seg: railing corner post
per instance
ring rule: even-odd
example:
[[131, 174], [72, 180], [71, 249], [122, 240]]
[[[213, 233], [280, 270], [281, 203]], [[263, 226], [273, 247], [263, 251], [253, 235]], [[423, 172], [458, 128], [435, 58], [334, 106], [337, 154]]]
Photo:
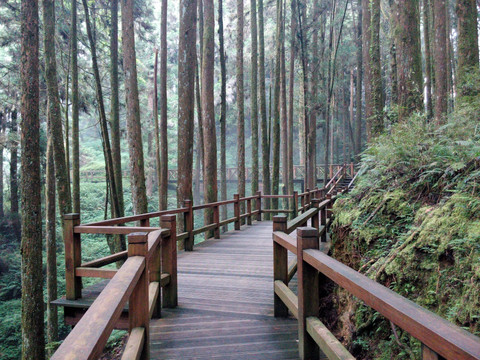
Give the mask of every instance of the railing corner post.
[[234, 214], [235, 218], [234, 229], [236, 230], [240, 230], [240, 223], [241, 225], [240, 218], [240, 211], [239, 194], [234, 194]]
[[317, 229], [309, 227], [302, 227], [297, 229], [297, 266], [298, 288], [298, 323], [299, 351], [301, 359], [317, 359], [319, 356], [319, 347], [307, 332], [306, 327], [307, 318], [311, 316], [318, 317], [319, 313], [319, 274], [315, 269], [303, 261], [303, 251], [307, 249], [319, 249], [318, 237], [318, 233]]
[[129, 332], [131, 333], [134, 328], [140, 327], [144, 329], [145, 333], [145, 339], [143, 343], [143, 347], [141, 353], [141, 359], [149, 360], [149, 348], [150, 344], [149, 331], [149, 322], [150, 318], [149, 307], [149, 300], [148, 296], [149, 290], [149, 281], [148, 250], [148, 233], [144, 232], [134, 233], [128, 235], [128, 256], [142, 256], [145, 260], [145, 267], [129, 298]]
[[176, 233], [176, 215], [162, 215], [160, 224], [162, 228], [166, 228], [170, 230], [170, 235], [167, 237], [162, 239], [162, 273], [168, 273], [170, 276], [170, 282], [164, 287], [162, 292], [163, 302], [163, 306], [169, 308], [177, 307], [178, 301], [177, 269], [177, 256]]
[[187, 199], [185, 200], [184, 201], [184, 205], [187, 209], [187, 210], [184, 214], [184, 228], [188, 235], [185, 239], [184, 242], [184, 247], [185, 251], [192, 251], [193, 249], [194, 243], [193, 226], [194, 222], [193, 213], [193, 204], [192, 200], [188, 199]]
[[258, 212], [257, 211], [256, 219], [257, 221], [261, 221], [262, 217], [261, 218], [262, 206], [262, 201], [261, 199], [262, 197], [260, 189], [259, 191], [257, 191], [256, 209]]
[[[275, 281], [282, 281], [286, 286], [288, 283], [288, 254], [287, 249], [280, 245], [274, 239], [273, 244], [273, 261], [274, 283], [275, 285]], [[288, 308], [274, 291], [274, 317], [288, 317]], [[273, 217], [273, 231], [286, 232], [287, 228], [287, 219], [286, 215], [278, 215]]]
[[74, 232], [74, 227], [80, 224], [80, 214], [76, 213], [66, 214], [63, 216], [64, 226], [64, 240], [65, 262], [66, 269], [65, 273], [66, 281], [66, 300], [75, 300], [81, 297], [81, 293], [82, 283], [81, 278], [75, 275], [76, 268], [81, 265], [81, 235]]
[[[317, 229], [317, 232], [320, 228], [319, 219], [319, 211], [317, 211], [317, 212], [312, 218], [312, 227]], [[311, 200], [312, 204], [312, 207], [317, 209], [319, 208], [320, 200], [316, 198], [315, 198]]]

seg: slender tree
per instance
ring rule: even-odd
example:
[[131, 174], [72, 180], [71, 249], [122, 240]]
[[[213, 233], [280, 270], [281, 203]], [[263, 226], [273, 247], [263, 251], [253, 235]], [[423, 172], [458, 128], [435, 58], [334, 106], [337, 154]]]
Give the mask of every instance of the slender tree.
[[162, 11], [161, 16], [162, 18], [161, 31], [160, 80], [160, 101], [161, 115], [160, 124], [161, 146], [161, 153], [160, 170], [159, 183], [160, 209], [162, 210], [167, 209], [168, 203], [168, 145], [167, 122], [167, 52], [167, 16], [168, 0], [162, 0]]
[[362, 91], [363, 69], [363, 53], [362, 30], [363, 15], [362, 4], [362, 0], [357, 0], [357, 10], [358, 14], [357, 27], [357, 36], [356, 41], [357, 45], [356, 64], [357, 68], [356, 77], [356, 101], [355, 128], [355, 150], [356, 160], [358, 161], [359, 155], [361, 151], [362, 145]]
[[[284, 15], [281, 26], [282, 36], [282, 40], [280, 58], [280, 103], [281, 109], [280, 113], [281, 117], [280, 125], [281, 135], [281, 150], [282, 172], [283, 192], [288, 191], [289, 175], [288, 170], [288, 130], [287, 107], [286, 78], [286, 70], [285, 47], [285, 15]], [[282, 10], [282, 14], [285, 14], [285, 1], [281, 1]]]
[[[312, 58], [310, 64], [310, 95], [310, 110], [308, 116], [309, 121], [307, 137], [307, 145], [306, 162], [307, 160], [306, 185], [307, 189], [312, 189], [316, 187], [316, 146], [317, 134], [316, 130], [317, 126], [317, 117], [318, 95], [317, 91], [318, 85], [320, 67], [318, 31], [321, 23], [320, 15], [319, 2], [318, 0], [313, 0], [312, 25]], [[328, 118], [326, 122], [330, 122]], [[335, 12], [332, 9], [332, 14]], [[333, 28], [333, 21], [332, 23], [332, 30]]]
[[[280, 155], [280, 90], [281, 60], [282, 36], [283, 7], [282, 0], [277, 0], [276, 4], [277, 8], [276, 27], [276, 40], [274, 80], [273, 109], [272, 132], [273, 139], [272, 150], [273, 155], [272, 182], [272, 194], [279, 194], [279, 187]], [[278, 199], [273, 199], [272, 203], [274, 208], [278, 208]]]
[[371, 96], [372, 116], [367, 120], [368, 122], [367, 128], [370, 132], [367, 137], [372, 138], [378, 135], [382, 132], [384, 127], [383, 122], [383, 105], [384, 107], [382, 80], [382, 74], [380, 50], [380, 0], [371, 0], [370, 4], [371, 18], [371, 25], [370, 29], [371, 33], [370, 50], [370, 58], [371, 64], [370, 66]]
[[[221, 75], [221, 105], [220, 126], [221, 138], [220, 136], [221, 148], [220, 152], [221, 166], [221, 199], [226, 201], [227, 197], [226, 161], [226, 85], [226, 64], [224, 44], [223, 14], [223, 0], [218, 0], [218, 26], [220, 59]], [[227, 210], [226, 206], [222, 206], [222, 219], [227, 219]], [[223, 228], [226, 232], [228, 229], [228, 224]], [[252, 22], [252, 32], [254, 26]], [[256, 91], [254, 94], [256, 98]], [[252, 41], [252, 47], [253, 45], [253, 39]], [[256, 22], [255, 27], [256, 29]]]
[[133, 0], [121, 0], [122, 16], [122, 39], [123, 61], [125, 77], [126, 109], [127, 127], [130, 161], [132, 201], [135, 213], [139, 214], [148, 212], [148, 205], [146, 192], [145, 179], [144, 160], [142, 142], [140, 114], [137, 77], [134, 26]]
[[435, 17], [434, 25], [435, 31], [435, 44], [434, 49], [435, 71], [435, 104], [434, 109], [435, 121], [440, 125], [443, 121], [448, 109], [448, 89], [447, 78], [448, 74], [447, 67], [447, 29], [446, 31], [447, 16], [445, 0], [432, 0], [433, 2]]
[[[294, 92], [295, 70], [296, 43], [297, 21], [296, 16], [297, 18], [296, 10], [297, 6], [294, 0], [291, 1], [291, 23], [290, 46], [289, 78], [289, 93], [288, 124], [288, 172], [289, 176], [288, 191], [289, 194], [293, 194], [294, 188], [293, 177], [294, 179], [293, 162], [293, 142], [294, 120]], [[290, 207], [292, 207], [292, 203]]]
[[[238, 193], [240, 198], [245, 197], [245, 130], [244, 107], [244, 90], [243, 57], [243, 45], [244, 38], [243, 33], [244, 29], [244, 5], [243, 0], [236, 0], [237, 7], [236, 46], [236, 75], [237, 97], [237, 157]], [[241, 211], [243, 214], [244, 204], [242, 201]]]
[[[78, 55], [77, 32], [77, 0], [71, 0], [71, 18], [70, 37], [72, 84], [72, 127], [71, 131], [72, 141], [72, 191], [73, 211], [76, 213], [80, 213], [80, 185], [79, 140], [79, 90], [78, 67]], [[115, 20], [112, 16], [112, 32]], [[113, 7], [117, 0], [112, 0], [111, 5]], [[112, 85], [112, 93], [116, 90]]]
[[118, 200], [118, 216], [124, 216], [124, 208], [123, 185], [122, 172], [121, 151], [120, 138], [121, 140], [119, 109], [119, 85], [118, 62], [118, 0], [111, 0], [110, 8], [111, 18], [110, 49], [110, 63], [111, 103], [110, 116], [112, 146], [112, 152], [113, 170], [115, 181], [116, 192]]
[[17, 111], [15, 108], [10, 111], [10, 204], [10, 210], [11, 214], [17, 215], [19, 211], [18, 188], [18, 138]]
[[[158, 71], [158, 49], [155, 49], [154, 62], [154, 83], [153, 106], [153, 113], [155, 145], [155, 152], [156, 174], [158, 179], [161, 180], [161, 166], [160, 151], [161, 153], [160, 136], [159, 124], [158, 113], [158, 81], [157, 77]], [[158, 207], [159, 205], [159, 210], [162, 209], [162, 194], [159, 183], [159, 189], [158, 194], [159, 200]]]
[[458, 61], [457, 78], [460, 95], [471, 95], [466, 85], [469, 79], [469, 75], [473, 73], [478, 73], [479, 69], [479, 58], [478, 35], [478, 17], [477, 4], [475, 0], [457, 0], [456, 10], [458, 21]]
[[396, 22], [394, 25], [396, 28], [397, 61], [398, 83], [398, 90], [399, 120], [406, 119], [411, 113], [423, 110], [423, 84], [421, 60], [419, 9], [419, 4], [418, 0], [405, 1], [395, 0], [395, 16]]
[[371, 132], [369, 128], [369, 120], [373, 115], [372, 99], [371, 76], [371, 57], [370, 48], [372, 35], [371, 34], [371, 15], [370, 0], [362, 0], [362, 6], [361, 4], [362, 14], [362, 45], [363, 57], [362, 61], [363, 67], [363, 82], [364, 86], [365, 108], [365, 114], [367, 133], [367, 141], [370, 141]]
[[4, 158], [3, 154], [4, 146], [2, 139], [4, 135], [4, 128], [5, 120], [3, 111], [0, 111], [0, 218], [4, 217], [4, 195], [3, 197], [4, 188], [3, 184], [4, 180], [3, 173], [4, 175], [3, 166]]
[[[261, 131], [262, 135], [261, 141], [262, 151], [262, 178], [263, 194], [271, 194], [270, 179], [270, 148], [268, 139], [269, 137], [269, 130], [267, 119], [266, 94], [265, 77], [265, 53], [264, 20], [264, 15], [263, 0], [258, 0], [258, 25], [259, 47], [258, 78], [259, 76], [259, 92]], [[270, 203], [269, 199], [266, 199], [265, 203], [265, 207], [268, 208]], [[268, 213], [266, 218], [269, 218]]]
[[185, 199], [192, 199], [193, 136], [194, 124], [194, 110], [196, 50], [196, 20], [197, 0], [180, 0], [180, 17], [178, 64], [178, 131], [177, 152], [178, 174], [177, 203], [180, 207]]
[[259, 171], [258, 150], [259, 152], [258, 125], [258, 99], [257, 92], [258, 56], [257, 29], [257, 23], [256, 0], [250, 0], [251, 24], [251, 41], [252, 45], [251, 54], [251, 118], [252, 144], [252, 174], [251, 184], [252, 196], [258, 191]]
[[425, 99], [427, 119], [431, 119], [433, 117], [432, 96], [432, 69], [430, 41], [430, 15], [429, 17], [430, 0], [423, 0], [422, 14], [423, 20], [423, 29], [425, 49]]
[[38, 1], [25, 1], [21, 1], [21, 88], [22, 92], [21, 105], [22, 124], [21, 129], [21, 156], [22, 170], [21, 187], [22, 208], [21, 269], [22, 293], [21, 299], [22, 309], [22, 359], [26, 360], [33, 359], [43, 360], [45, 356], [43, 293], [42, 251], [42, 224], [41, 211], [40, 146], [39, 93], [39, 28]]

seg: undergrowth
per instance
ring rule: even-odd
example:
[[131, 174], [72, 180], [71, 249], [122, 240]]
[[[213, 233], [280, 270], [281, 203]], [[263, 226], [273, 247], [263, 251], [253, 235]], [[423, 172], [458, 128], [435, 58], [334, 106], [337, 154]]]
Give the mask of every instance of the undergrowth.
[[[333, 256], [364, 274], [476, 335], [480, 335], [480, 126], [479, 116], [480, 102], [478, 97], [459, 105], [446, 124], [439, 128], [427, 123], [423, 117], [414, 116], [405, 123], [397, 124], [371, 144], [362, 157], [360, 174], [351, 193], [340, 198], [334, 206], [335, 220], [333, 226]], [[390, 323], [377, 313], [341, 290], [337, 290], [336, 304], [339, 315], [337, 326], [339, 335], [357, 357], [367, 359], [407, 359], [420, 357], [420, 343], [398, 328], [394, 332]]]

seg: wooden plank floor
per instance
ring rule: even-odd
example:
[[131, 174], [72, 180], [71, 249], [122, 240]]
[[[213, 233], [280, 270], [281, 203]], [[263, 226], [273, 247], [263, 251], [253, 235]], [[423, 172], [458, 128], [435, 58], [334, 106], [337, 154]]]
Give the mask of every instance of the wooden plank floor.
[[241, 231], [233, 231], [223, 234], [221, 240], [211, 240], [196, 246], [193, 252], [179, 252], [178, 265], [179, 306], [175, 309], [162, 309], [162, 319], [151, 320], [151, 359], [298, 359], [297, 322], [294, 318], [278, 319], [273, 317], [273, 283], [272, 222], [256, 222], [251, 226], [243, 226]]

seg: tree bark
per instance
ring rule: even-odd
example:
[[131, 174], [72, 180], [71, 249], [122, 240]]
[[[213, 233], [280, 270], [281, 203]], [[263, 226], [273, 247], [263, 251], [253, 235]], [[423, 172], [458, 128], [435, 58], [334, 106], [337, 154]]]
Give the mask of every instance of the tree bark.
[[363, 65], [363, 82], [364, 86], [365, 108], [365, 113], [367, 136], [367, 140], [369, 143], [371, 132], [369, 128], [370, 123], [369, 120], [373, 115], [372, 99], [371, 76], [371, 56], [370, 52], [371, 38], [371, 19], [370, 0], [362, 0], [362, 45], [363, 57], [362, 61]]
[[[236, 43], [236, 76], [237, 98], [237, 157], [238, 193], [240, 198], [245, 197], [245, 131], [244, 108], [244, 85], [243, 62], [243, 43], [244, 39], [243, 35], [244, 19], [244, 8], [243, 0], [237, 0], [237, 14]], [[245, 205], [243, 201], [240, 208], [243, 214]]]
[[254, 196], [258, 190], [259, 172], [258, 150], [259, 145], [258, 132], [258, 108], [257, 85], [258, 61], [257, 26], [256, 0], [250, 0], [251, 22], [251, 42], [252, 46], [251, 53], [251, 119], [252, 145], [252, 167], [251, 192]]
[[446, 27], [447, 17], [445, 0], [433, 0], [435, 19], [434, 23], [435, 33], [434, 59], [435, 61], [435, 77], [436, 81], [435, 92], [435, 105], [434, 109], [435, 121], [439, 124], [443, 123], [448, 109], [448, 89], [447, 78], [448, 74], [447, 53], [447, 34]]
[[362, 0], [357, 0], [358, 21], [357, 26], [357, 57], [356, 62], [357, 66], [356, 85], [356, 99], [355, 134], [355, 151], [356, 161], [358, 161], [362, 146], [362, 90], [363, 68], [363, 55], [362, 32], [363, 15], [362, 4]]
[[134, 6], [133, 0], [121, 0], [122, 16], [122, 39], [123, 61], [125, 77], [126, 111], [127, 129], [129, 147], [131, 179], [132, 203], [136, 214], [146, 213], [148, 209], [145, 181], [144, 159], [142, 141], [140, 114], [138, 90], [136, 62], [134, 25], [133, 5]]
[[124, 216], [123, 178], [122, 174], [121, 151], [120, 139], [121, 139], [120, 129], [119, 108], [119, 85], [118, 62], [118, 0], [112, 0], [110, 5], [111, 19], [110, 50], [110, 72], [111, 94], [111, 101], [110, 122], [111, 128], [112, 150], [113, 173], [114, 173], [116, 192], [116, 196], [118, 199], [118, 216]]
[[[72, 85], [72, 127], [71, 132], [72, 142], [72, 191], [73, 211], [76, 213], [80, 213], [80, 187], [79, 140], [79, 91], [78, 68], [78, 55], [77, 32], [77, 0], [71, 0], [71, 24], [70, 33], [71, 51]], [[115, 2], [117, 0], [112, 0], [112, 7]], [[112, 17], [112, 27], [113, 29], [114, 20]], [[112, 86], [112, 92], [115, 90]]]
[[[289, 97], [288, 120], [288, 174], [289, 178], [288, 189], [288, 194], [292, 195], [294, 191], [294, 186], [293, 179], [294, 181], [293, 160], [293, 142], [294, 120], [294, 90], [295, 72], [296, 40], [297, 25], [296, 0], [292, 0], [291, 5], [291, 23], [290, 46], [289, 82]], [[291, 209], [293, 206], [293, 200], [290, 205]]]
[[320, 65], [318, 37], [318, 31], [321, 21], [319, 11], [319, 0], [314, 0], [313, 5], [312, 22], [313, 26], [312, 31], [312, 60], [310, 63], [310, 72], [311, 76], [310, 87], [310, 108], [308, 116], [309, 122], [307, 137], [307, 148], [306, 159], [307, 163], [306, 184], [306, 189], [314, 189], [316, 186], [316, 157], [317, 129], [317, 109], [319, 104], [317, 90], [318, 88]]
[[367, 120], [370, 124], [366, 127], [370, 130], [369, 138], [373, 138], [382, 133], [384, 128], [383, 121], [383, 106], [384, 106], [381, 68], [380, 45], [380, 0], [371, 0], [370, 4], [371, 18], [371, 28], [370, 57], [371, 63], [370, 67], [371, 91], [371, 96], [372, 116]]
[[429, 10], [430, 6], [429, 4], [430, 0], [423, 0], [423, 6], [422, 10], [423, 20], [423, 29], [425, 48], [425, 92], [426, 114], [428, 119], [431, 119], [433, 117], [432, 96], [432, 78], [431, 74], [432, 70], [431, 54], [430, 41], [430, 25]]
[[[276, 4], [277, 8], [276, 27], [276, 39], [275, 62], [273, 106], [272, 138], [273, 144], [273, 151], [272, 186], [272, 194], [276, 195], [279, 194], [279, 187], [280, 155], [280, 89], [281, 59], [282, 35], [283, 8], [282, 0], [277, 0]], [[278, 198], [272, 200], [272, 204], [273, 208], [278, 208]]]
[[[283, 16], [282, 23], [282, 42], [281, 47], [280, 70], [280, 86], [281, 84], [280, 92], [281, 100], [280, 98], [281, 110], [281, 146], [282, 168], [282, 178], [283, 186], [282, 193], [286, 192], [289, 183], [288, 164], [288, 126], [287, 103], [286, 80], [285, 37], [285, 17], [286, 9], [285, 0], [282, 0], [282, 12]], [[288, 204], [286, 200], [283, 203]]]
[[[157, 77], [158, 71], [158, 49], [155, 49], [154, 64], [154, 84], [153, 115], [155, 139], [155, 153], [156, 173], [157, 177], [160, 183], [161, 175], [161, 166], [160, 153], [161, 149], [160, 142], [160, 135], [158, 113], [158, 81]], [[158, 204], [159, 210], [163, 210], [162, 207], [162, 192], [159, 183], [158, 196]]]
[[396, 37], [397, 53], [398, 89], [399, 120], [401, 121], [408, 118], [412, 113], [423, 110], [423, 84], [421, 60], [420, 34], [419, 17], [419, 5], [418, 0], [406, 1], [395, 0]]
[[192, 200], [192, 181], [193, 147], [194, 112], [196, 49], [196, 16], [197, 0], [180, 0], [180, 19], [178, 65], [178, 133], [177, 148], [178, 156], [177, 160], [178, 172], [177, 205], [183, 207], [183, 201], [187, 199]]
[[161, 46], [160, 83], [160, 105], [161, 111], [160, 126], [161, 146], [160, 177], [159, 175], [160, 210], [165, 210], [168, 206], [168, 150], [167, 115], [167, 67], [167, 16], [168, 0], [162, 0]]
[[22, 190], [22, 228], [21, 251], [22, 260], [21, 265], [22, 297], [21, 296], [22, 312], [22, 360], [33, 359], [43, 360], [45, 356], [43, 293], [42, 250], [42, 239], [40, 157], [39, 81], [39, 32], [38, 1], [21, 1], [21, 86], [22, 90], [21, 109], [22, 124], [21, 131], [21, 151], [22, 174], [21, 182]]
[[[220, 153], [221, 159], [221, 200], [226, 200], [227, 198], [226, 160], [226, 88], [226, 64], [224, 44], [223, 13], [223, 0], [219, 0], [218, 5], [218, 21], [219, 31], [218, 29], [219, 39], [220, 62], [221, 70], [221, 114], [220, 118], [221, 144], [221, 149]], [[227, 218], [227, 206], [222, 206], [222, 218], [223, 220]], [[257, 130], [257, 154], [258, 152], [258, 128]], [[252, 32], [254, 31], [253, 18], [252, 14]], [[226, 232], [228, 229], [228, 224], [223, 228]], [[257, 171], [257, 188], [258, 186], [258, 169]], [[258, 165], [258, 153], [257, 155], [257, 167]], [[252, 48], [254, 42], [252, 38]], [[256, 92], [252, 95], [256, 97]], [[255, 30], [256, 28], [256, 19], [255, 21]]]
[[457, 0], [456, 11], [458, 19], [458, 57], [457, 80], [460, 96], [467, 95], [473, 95], [466, 86], [469, 79], [469, 75], [473, 73], [478, 73], [479, 69], [479, 56], [477, 20], [478, 14], [476, 0]]
[[[3, 218], [5, 214], [4, 213], [4, 194], [3, 196], [4, 188], [3, 184], [4, 180], [4, 173], [3, 169], [4, 161], [4, 154], [3, 156], [4, 145], [0, 143], [0, 218]], [[4, 126], [6, 119], [5, 121], [4, 113], [0, 111], [0, 137], [4, 136]]]
[[10, 175], [10, 200], [11, 206], [10, 210], [11, 214], [18, 215], [19, 210], [18, 189], [18, 139], [17, 110], [13, 108], [10, 113]]

